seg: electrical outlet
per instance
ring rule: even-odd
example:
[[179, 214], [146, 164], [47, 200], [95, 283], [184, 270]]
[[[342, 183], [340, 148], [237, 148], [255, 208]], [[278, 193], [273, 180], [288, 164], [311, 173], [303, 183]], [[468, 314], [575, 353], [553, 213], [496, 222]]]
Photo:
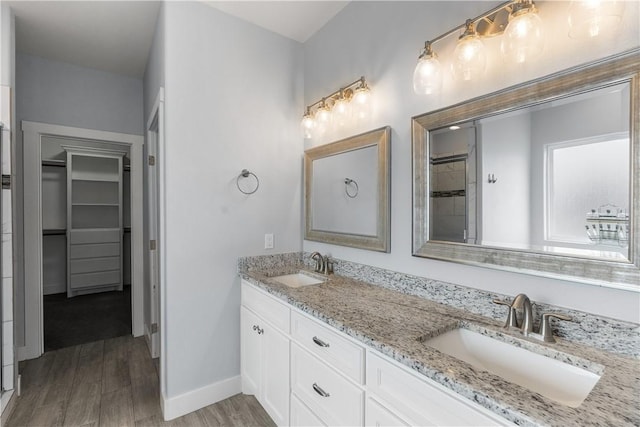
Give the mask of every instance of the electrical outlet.
[[270, 233], [264, 235], [264, 248], [267, 249], [273, 249], [274, 247], [274, 235]]

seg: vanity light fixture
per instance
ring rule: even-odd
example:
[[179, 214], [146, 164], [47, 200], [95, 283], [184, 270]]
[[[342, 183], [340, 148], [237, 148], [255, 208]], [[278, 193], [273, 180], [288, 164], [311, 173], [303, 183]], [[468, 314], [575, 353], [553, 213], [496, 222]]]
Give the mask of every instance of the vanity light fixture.
[[501, 43], [501, 50], [506, 59], [519, 64], [523, 63], [528, 60], [535, 59], [541, 54], [544, 47], [544, 36], [542, 26], [542, 22], [538, 14], [537, 9], [531, 0], [521, 0], [512, 5], [512, 10], [509, 16], [509, 23], [504, 33]]
[[510, 0], [472, 19], [467, 19], [465, 23], [450, 30], [426, 42], [425, 46], [420, 55], [413, 76], [413, 86], [416, 93], [429, 95], [438, 93], [442, 84], [442, 66], [432, 45], [458, 31], [463, 30], [453, 53], [451, 68], [454, 78], [463, 81], [468, 81], [476, 79], [484, 73], [487, 60], [483, 38], [504, 34], [501, 48], [506, 58], [516, 63], [520, 63], [533, 59], [542, 52], [544, 45], [542, 23], [539, 17], [533, 0]]
[[371, 113], [371, 91], [363, 75], [362, 77], [328, 95], [306, 107], [301, 124], [303, 135], [305, 139], [322, 136], [326, 131], [331, 123], [336, 126], [344, 126], [348, 124], [351, 119], [362, 120], [368, 118]]
[[428, 95], [440, 92], [442, 84], [442, 66], [436, 54], [432, 48], [432, 42], [426, 40], [425, 46], [419, 57], [414, 73], [413, 79], [414, 91], [419, 94], [426, 94]]
[[486, 67], [486, 61], [485, 46], [475, 29], [475, 25], [473, 21], [468, 19], [465, 24], [465, 31], [459, 36], [459, 40], [453, 53], [454, 59], [452, 66], [453, 75], [458, 80], [469, 81], [483, 74]]

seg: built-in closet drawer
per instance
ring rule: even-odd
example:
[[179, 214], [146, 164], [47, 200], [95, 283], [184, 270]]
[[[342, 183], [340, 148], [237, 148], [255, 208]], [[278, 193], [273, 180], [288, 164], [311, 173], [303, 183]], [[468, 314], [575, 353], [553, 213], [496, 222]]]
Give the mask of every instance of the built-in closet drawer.
[[71, 259], [98, 258], [120, 256], [120, 243], [107, 243], [105, 244], [92, 244], [70, 245], [70, 249], [69, 258]]
[[120, 257], [97, 258], [75, 259], [70, 260], [69, 266], [70, 268], [70, 274], [74, 274], [98, 272], [102, 272], [118, 270], [120, 269]]
[[70, 243], [73, 244], [110, 243], [117, 243], [121, 241], [121, 237], [122, 231], [119, 229], [107, 229], [105, 230], [73, 230], [69, 232]]
[[241, 296], [243, 305], [284, 332], [289, 333], [290, 313], [290, 308], [286, 305], [275, 300], [274, 298], [259, 290], [249, 283], [243, 280], [242, 285]]
[[392, 406], [394, 410], [413, 425], [424, 425], [457, 426], [463, 425], [484, 426], [511, 425], [505, 420], [492, 416], [487, 409], [483, 408], [430, 380], [420, 378], [415, 374], [371, 351], [367, 351], [366, 371], [367, 391], [378, 397]]
[[357, 426], [363, 424], [364, 406], [364, 391], [329, 366], [323, 363], [310, 353], [292, 342], [291, 353], [291, 388], [293, 393], [317, 415], [324, 424], [339, 426]]
[[308, 350], [319, 357], [324, 361], [336, 368], [353, 380], [360, 384], [364, 383], [364, 361], [365, 353], [364, 348], [352, 342], [348, 339], [331, 330], [326, 326], [299, 313], [294, 311], [291, 316], [291, 334], [294, 339]]
[[79, 289], [87, 287], [93, 287], [117, 284], [121, 281], [121, 272], [119, 271], [112, 271], [81, 274], [71, 274], [70, 279], [70, 285], [72, 289]]

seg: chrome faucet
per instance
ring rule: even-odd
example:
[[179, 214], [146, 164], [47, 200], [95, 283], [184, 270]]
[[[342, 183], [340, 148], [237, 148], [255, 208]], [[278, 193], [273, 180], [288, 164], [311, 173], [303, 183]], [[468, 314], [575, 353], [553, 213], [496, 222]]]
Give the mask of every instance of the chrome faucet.
[[[509, 306], [509, 311], [504, 328], [519, 328], [526, 337], [531, 332], [533, 328], [531, 303], [529, 298], [524, 294], [520, 294], [515, 297], [511, 303], [497, 299], [492, 302], [497, 304]], [[518, 309], [522, 309], [523, 313], [522, 317], [522, 321], [518, 321], [517, 312]]]
[[[562, 314], [556, 313], [543, 313], [541, 317], [540, 330], [539, 334], [533, 332], [533, 319], [531, 302], [527, 295], [523, 294], [518, 294], [511, 303], [497, 299], [492, 302], [497, 304], [509, 306], [509, 312], [504, 327], [507, 328], [519, 328], [524, 336], [529, 336], [547, 342], [555, 342], [549, 320], [552, 317], [569, 321], [571, 318]], [[523, 310], [522, 321], [518, 322], [517, 313], [518, 309]]]
[[314, 252], [310, 255], [310, 258], [316, 262], [314, 271], [318, 273], [322, 273], [324, 269], [324, 258], [318, 251]]
[[311, 253], [310, 258], [316, 262], [314, 271], [321, 274], [328, 275], [333, 273], [333, 269], [334, 261], [328, 256], [322, 256], [318, 251]]

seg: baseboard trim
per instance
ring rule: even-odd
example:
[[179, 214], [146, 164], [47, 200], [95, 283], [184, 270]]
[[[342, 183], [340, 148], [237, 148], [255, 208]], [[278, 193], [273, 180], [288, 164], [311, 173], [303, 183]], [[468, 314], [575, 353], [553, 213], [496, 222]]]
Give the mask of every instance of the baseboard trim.
[[170, 398], [166, 397], [163, 392], [161, 402], [161, 406], [163, 413], [164, 420], [169, 421], [225, 399], [241, 392], [241, 376], [238, 375], [198, 389]]
[[67, 291], [67, 284], [65, 283], [46, 283], [48, 284], [43, 284], [43, 294], [44, 296], [54, 294], [62, 293], [66, 293]]
[[14, 396], [14, 390], [6, 390], [1, 392], [1, 410], [0, 414], [1, 424], [5, 425], [13, 410], [15, 406], [16, 399]]
[[38, 352], [34, 352], [33, 349], [29, 349], [26, 345], [21, 347], [16, 347], [16, 356], [19, 362], [20, 361], [34, 359], [39, 357], [43, 354]]

